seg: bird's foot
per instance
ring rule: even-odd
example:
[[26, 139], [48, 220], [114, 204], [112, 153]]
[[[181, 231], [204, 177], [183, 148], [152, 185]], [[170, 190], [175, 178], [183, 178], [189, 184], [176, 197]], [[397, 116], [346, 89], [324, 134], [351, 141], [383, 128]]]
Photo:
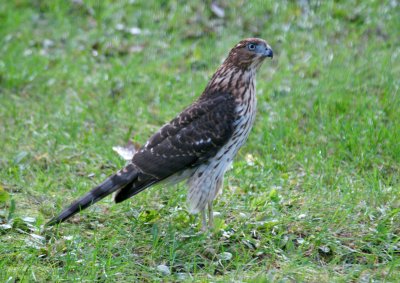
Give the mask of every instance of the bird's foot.
[[201, 230], [202, 232], [211, 231], [214, 229], [214, 223], [213, 208], [212, 203], [209, 203], [208, 206], [208, 222], [207, 220], [206, 211], [205, 207], [201, 212], [202, 216], [202, 223]]

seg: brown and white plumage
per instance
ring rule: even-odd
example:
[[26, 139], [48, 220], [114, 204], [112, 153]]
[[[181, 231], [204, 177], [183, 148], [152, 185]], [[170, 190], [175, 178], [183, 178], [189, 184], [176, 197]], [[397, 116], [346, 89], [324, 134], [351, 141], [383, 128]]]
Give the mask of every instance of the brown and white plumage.
[[187, 179], [189, 187], [188, 200], [189, 210], [193, 213], [202, 212], [203, 218], [203, 228], [206, 227], [205, 211], [208, 206], [209, 225], [213, 226], [212, 203], [222, 186], [224, 173], [247, 138], [254, 122], [256, 110], [255, 81], [256, 71], [266, 57], [273, 57], [272, 49], [264, 40], [256, 38], [250, 38], [241, 41], [231, 50], [227, 58], [212, 77], [206, 88], [200, 97], [170, 122], [166, 124], [148, 140], [146, 144], [135, 154], [129, 164], [66, 208], [61, 214], [49, 221], [48, 226], [61, 222], [115, 191], [115, 202], [119, 203], [153, 185], [162, 182], [166, 184], [176, 183]]

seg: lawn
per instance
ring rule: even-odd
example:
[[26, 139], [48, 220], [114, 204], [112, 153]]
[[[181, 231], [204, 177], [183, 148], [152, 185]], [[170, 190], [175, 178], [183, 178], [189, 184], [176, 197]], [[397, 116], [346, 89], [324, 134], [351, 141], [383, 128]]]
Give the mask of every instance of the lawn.
[[[209, 1], [112, 1], [44, 1], [17, 0], [0, 2], [0, 282], [151, 282], [155, 281], [208, 282], [397, 282], [400, 275], [400, 2], [396, 1], [219, 1], [213, 4]], [[186, 186], [182, 184], [167, 188], [152, 188], [117, 206], [107, 198], [63, 224], [47, 230], [43, 224], [69, 203], [124, 165], [124, 161], [111, 148], [116, 145], [143, 144], [151, 134], [201, 94], [210, 77], [234, 45], [241, 39], [254, 36], [266, 39], [274, 50], [274, 59], [265, 61], [257, 76], [258, 115], [250, 137], [226, 175], [223, 194], [215, 202], [216, 224], [213, 233], [200, 233], [199, 217], [188, 214], [186, 207]]]

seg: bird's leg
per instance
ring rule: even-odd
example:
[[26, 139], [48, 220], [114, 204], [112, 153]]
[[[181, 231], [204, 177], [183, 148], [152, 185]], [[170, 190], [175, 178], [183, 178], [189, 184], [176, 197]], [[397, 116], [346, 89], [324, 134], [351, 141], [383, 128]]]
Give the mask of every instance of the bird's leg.
[[202, 225], [201, 229], [204, 233], [207, 229], [206, 213], [205, 208], [201, 211], [202, 217]]
[[213, 201], [210, 201], [208, 204], [208, 227], [209, 229], [213, 229], [214, 228], [214, 224], [213, 209]]

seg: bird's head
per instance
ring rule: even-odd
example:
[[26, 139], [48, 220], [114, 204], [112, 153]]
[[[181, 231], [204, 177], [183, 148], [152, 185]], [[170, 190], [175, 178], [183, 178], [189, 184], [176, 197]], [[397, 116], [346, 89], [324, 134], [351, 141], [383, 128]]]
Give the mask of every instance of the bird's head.
[[273, 58], [273, 53], [272, 49], [265, 40], [257, 38], [248, 38], [241, 41], [231, 50], [227, 59], [226, 59], [225, 63], [244, 69], [258, 68], [264, 60], [264, 59], [268, 57]]

